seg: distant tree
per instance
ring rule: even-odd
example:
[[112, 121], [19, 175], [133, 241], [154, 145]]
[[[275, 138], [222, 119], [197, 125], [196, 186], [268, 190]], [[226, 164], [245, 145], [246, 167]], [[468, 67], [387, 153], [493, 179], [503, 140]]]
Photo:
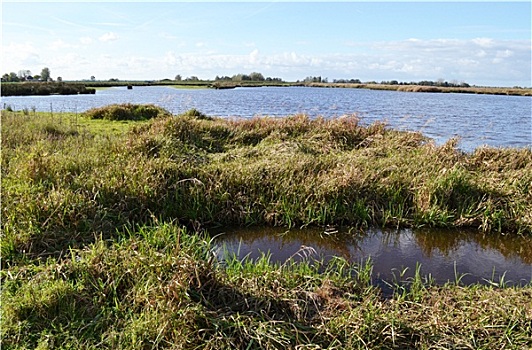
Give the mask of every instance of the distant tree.
[[316, 77], [314, 76], [309, 76], [303, 81], [308, 82], [322, 82], [322, 80], [321, 76]]
[[19, 80], [26, 80], [27, 77], [31, 76], [31, 71], [29, 70], [19, 70], [18, 74]]
[[277, 78], [267, 77], [265, 80], [269, 82], [281, 82], [284, 81], [280, 78]]
[[263, 74], [256, 72], [252, 72], [249, 76], [250, 80], [255, 81], [264, 81], [265, 79], [263, 75]]
[[20, 81], [20, 80], [17, 74], [13, 72], [12, 71], [9, 75], [9, 80], [7, 81], [12, 82], [16, 82]]
[[60, 82], [62, 82], [62, 77], [58, 76], [60, 77], [57, 77], [57, 81]]
[[247, 81], [251, 80], [249, 76], [245, 74], [241, 74], [241, 73], [233, 76], [232, 79], [234, 81]]
[[49, 68], [45, 67], [46, 68], [43, 68], [40, 75], [41, 75], [41, 79], [44, 81], [48, 81], [51, 76], [51, 74]]
[[232, 80], [232, 78], [228, 76], [216, 76], [215, 79], [215, 81], [228, 81]]
[[90, 79], [91, 81], [95, 81], [96, 80], [95, 76], [91, 76]]
[[41, 78], [41, 76], [39, 75], [34, 75], [33, 78], [35, 80], [40, 80]]
[[20, 80], [17, 74], [18, 73], [11, 72], [10, 74], [6, 73], [1, 77], [1, 81], [6, 82], [19, 82]]
[[179, 74], [175, 76], [174, 80], [177, 81], [181, 81], [182, 79], [181, 74], [180, 76]]

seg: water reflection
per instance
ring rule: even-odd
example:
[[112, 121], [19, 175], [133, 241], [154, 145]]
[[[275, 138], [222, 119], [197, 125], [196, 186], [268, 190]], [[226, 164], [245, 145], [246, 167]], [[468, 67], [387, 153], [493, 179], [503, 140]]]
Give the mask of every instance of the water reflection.
[[228, 229], [221, 233], [216, 240], [217, 244], [225, 247], [225, 253], [220, 249], [220, 258], [228, 252], [234, 253], [241, 259], [245, 257], [256, 259], [266, 253], [270, 255], [271, 261], [283, 263], [290, 259], [298, 261], [303, 258], [299, 252], [302, 247], [312, 247], [316, 252], [316, 259], [328, 260], [334, 256], [339, 256], [353, 262], [362, 262], [370, 258], [373, 264], [374, 278], [378, 281], [390, 281], [397, 277], [397, 271], [406, 271], [403, 278], [413, 277], [417, 264], [421, 264], [421, 275], [430, 275], [439, 283], [454, 281], [461, 276], [461, 283], [485, 283], [489, 280], [497, 282], [502, 279], [509, 284], [524, 284], [532, 281], [532, 238], [512, 235], [508, 236], [495, 234], [491, 235], [468, 231], [423, 229], [394, 231], [373, 229], [363, 232], [333, 232], [321, 229], [288, 230], [277, 228], [247, 228], [245, 229]]

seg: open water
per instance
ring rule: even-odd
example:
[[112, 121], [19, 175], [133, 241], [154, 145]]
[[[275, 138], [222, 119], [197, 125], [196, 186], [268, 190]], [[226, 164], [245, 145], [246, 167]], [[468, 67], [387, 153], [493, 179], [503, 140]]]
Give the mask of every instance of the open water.
[[370, 124], [376, 121], [386, 121], [390, 127], [403, 130], [419, 131], [433, 139], [438, 145], [454, 137], [460, 138], [459, 147], [465, 151], [471, 151], [483, 145], [498, 147], [532, 147], [532, 97], [491, 95], [435, 93], [420, 93], [341, 88], [278, 87], [240, 88], [225, 90], [203, 89], [179, 89], [161, 86], [144, 87], [135, 87], [131, 90], [121, 87], [98, 90], [95, 95], [2, 97], [2, 106], [9, 106], [16, 110], [24, 109], [41, 111], [74, 112], [80, 113], [91, 108], [117, 103], [127, 103], [156, 104], [176, 114], [195, 108], [210, 116], [235, 117], [273, 116], [278, 117], [302, 113], [315, 117], [320, 116], [331, 118], [355, 114], [359, 116], [363, 124]]

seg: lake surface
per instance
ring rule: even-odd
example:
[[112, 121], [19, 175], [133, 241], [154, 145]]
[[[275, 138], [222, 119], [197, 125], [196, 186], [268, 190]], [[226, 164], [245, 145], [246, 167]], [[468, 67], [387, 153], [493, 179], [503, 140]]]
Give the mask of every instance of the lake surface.
[[342, 88], [277, 87], [241, 88], [225, 90], [203, 89], [179, 89], [161, 86], [146, 87], [135, 87], [131, 90], [121, 87], [98, 90], [94, 95], [2, 97], [2, 107], [9, 106], [18, 111], [26, 108], [30, 110], [80, 113], [91, 108], [116, 103], [127, 103], [156, 104], [176, 114], [195, 108], [208, 115], [224, 117], [284, 116], [303, 113], [312, 117], [321, 116], [328, 118], [357, 114], [364, 125], [377, 121], [384, 121], [394, 128], [404, 130], [419, 131], [434, 139], [438, 145], [453, 137], [460, 137], [459, 147], [467, 152], [483, 145], [498, 147], [532, 147], [532, 97], [491, 95], [435, 93], [419, 93]]
[[[532, 237], [499, 234], [487, 235], [478, 232], [425, 229], [409, 229], [389, 231], [374, 229], [363, 232], [332, 232], [321, 229], [288, 230], [281, 228], [238, 228], [226, 229], [215, 238], [219, 259], [224, 259], [234, 253], [240, 259], [246, 257], [255, 260], [268, 252], [271, 262], [284, 263], [288, 260], [299, 261], [309, 258], [309, 249], [301, 251], [302, 247], [311, 247], [313, 251], [309, 259], [328, 260], [335, 256], [342, 257], [354, 263], [364, 263], [369, 257], [373, 265], [373, 282], [378, 285], [385, 285], [384, 281], [390, 282], [404, 280], [415, 275], [416, 264], [420, 264], [422, 276], [431, 275], [437, 283], [454, 282], [458, 276], [463, 284], [485, 283], [503, 281], [509, 285], [523, 285], [532, 282]], [[405, 268], [406, 272], [401, 275]]]

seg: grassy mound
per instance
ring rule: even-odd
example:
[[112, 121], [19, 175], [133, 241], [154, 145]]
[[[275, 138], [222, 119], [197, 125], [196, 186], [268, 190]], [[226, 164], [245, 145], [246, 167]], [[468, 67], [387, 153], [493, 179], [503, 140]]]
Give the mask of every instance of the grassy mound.
[[4, 112], [2, 131], [2, 226], [4, 237], [1, 243], [4, 263], [23, 252], [30, 254], [62, 254], [68, 247], [81, 245], [93, 239], [93, 231], [109, 236], [118, 228], [147, 223], [154, 218], [177, 221], [191, 227], [250, 224], [283, 226], [328, 225], [411, 227], [425, 225], [437, 227], [471, 227], [490, 232], [531, 234], [532, 230], [532, 150], [480, 148], [472, 154], [464, 154], [456, 149], [454, 139], [439, 148], [419, 134], [388, 130], [382, 123], [362, 127], [355, 117], [311, 120], [305, 116], [235, 120], [207, 118], [194, 112], [175, 117], [162, 117], [117, 131], [85, 119], [83, 128], [76, 124], [73, 116], [54, 119], [45, 113], [34, 116]]
[[91, 119], [101, 119], [113, 121], [133, 120], [136, 121], [152, 119], [157, 117], [170, 116], [170, 113], [163, 108], [153, 105], [125, 104], [115, 104], [91, 109], [85, 112], [84, 116]]

